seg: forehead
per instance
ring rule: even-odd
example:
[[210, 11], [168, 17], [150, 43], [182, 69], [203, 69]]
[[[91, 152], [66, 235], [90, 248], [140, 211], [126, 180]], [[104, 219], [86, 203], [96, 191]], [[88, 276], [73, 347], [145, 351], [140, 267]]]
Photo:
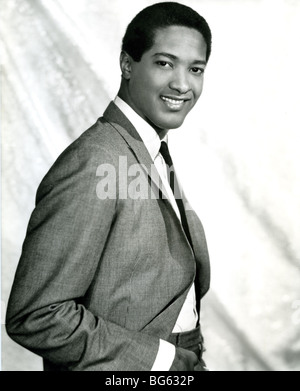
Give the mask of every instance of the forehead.
[[159, 51], [166, 52], [172, 51], [172, 54], [179, 56], [181, 53], [186, 55], [190, 52], [190, 55], [197, 55], [200, 59], [205, 60], [207, 47], [206, 43], [201, 33], [195, 29], [182, 26], [169, 26], [164, 28], [159, 29], [155, 32], [154, 43], [149, 52], [151, 53]]

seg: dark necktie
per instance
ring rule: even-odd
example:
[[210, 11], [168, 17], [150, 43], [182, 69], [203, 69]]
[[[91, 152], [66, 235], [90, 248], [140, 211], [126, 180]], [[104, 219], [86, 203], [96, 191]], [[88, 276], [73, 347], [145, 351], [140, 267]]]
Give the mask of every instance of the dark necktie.
[[186, 215], [182, 198], [177, 178], [174, 170], [173, 163], [172, 159], [169, 152], [168, 146], [166, 142], [162, 141], [161, 144], [160, 152], [164, 159], [168, 168], [168, 179], [178, 207], [180, 213], [182, 225], [186, 235], [192, 247], [191, 237], [188, 226]]

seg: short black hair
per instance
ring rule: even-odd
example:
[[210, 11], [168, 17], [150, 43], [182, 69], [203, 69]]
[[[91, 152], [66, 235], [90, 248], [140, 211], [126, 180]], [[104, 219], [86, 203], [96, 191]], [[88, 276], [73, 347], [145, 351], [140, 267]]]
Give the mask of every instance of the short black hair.
[[171, 26], [182, 26], [194, 29], [201, 33], [207, 45], [206, 60], [207, 62], [211, 53], [212, 36], [210, 28], [205, 19], [190, 7], [174, 2], [162, 2], [147, 7], [137, 14], [128, 26], [122, 42], [122, 50], [126, 52], [138, 63], [141, 59], [143, 54], [153, 46], [155, 38], [155, 34], [158, 29], [162, 29]]

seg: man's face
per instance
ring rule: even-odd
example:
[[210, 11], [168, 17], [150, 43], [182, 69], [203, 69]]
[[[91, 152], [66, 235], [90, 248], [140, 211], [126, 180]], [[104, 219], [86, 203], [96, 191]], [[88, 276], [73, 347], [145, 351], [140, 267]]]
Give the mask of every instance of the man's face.
[[203, 74], [206, 62], [206, 44], [204, 38], [197, 30], [179, 26], [171, 26], [157, 31], [154, 44], [151, 49], [144, 53], [140, 62], [136, 62], [131, 59], [131, 66], [128, 80], [127, 103], [143, 118], [157, 130], [177, 128], [182, 124], [186, 116], [196, 103], [201, 94], [203, 86]]

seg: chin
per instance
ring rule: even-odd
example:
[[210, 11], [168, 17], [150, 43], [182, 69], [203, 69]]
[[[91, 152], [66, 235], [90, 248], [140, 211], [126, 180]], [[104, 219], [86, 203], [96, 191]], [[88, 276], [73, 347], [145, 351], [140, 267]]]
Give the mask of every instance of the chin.
[[178, 119], [176, 120], [171, 120], [165, 121], [162, 127], [164, 129], [176, 129], [178, 128], [183, 124], [184, 120], [185, 119], [178, 120]]
[[185, 115], [184, 117], [167, 116], [169, 117], [163, 116], [159, 116], [161, 117], [153, 118], [151, 121], [149, 116], [147, 122], [156, 129], [159, 130], [166, 130], [179, 128], [183, 123], [185, 119]]

